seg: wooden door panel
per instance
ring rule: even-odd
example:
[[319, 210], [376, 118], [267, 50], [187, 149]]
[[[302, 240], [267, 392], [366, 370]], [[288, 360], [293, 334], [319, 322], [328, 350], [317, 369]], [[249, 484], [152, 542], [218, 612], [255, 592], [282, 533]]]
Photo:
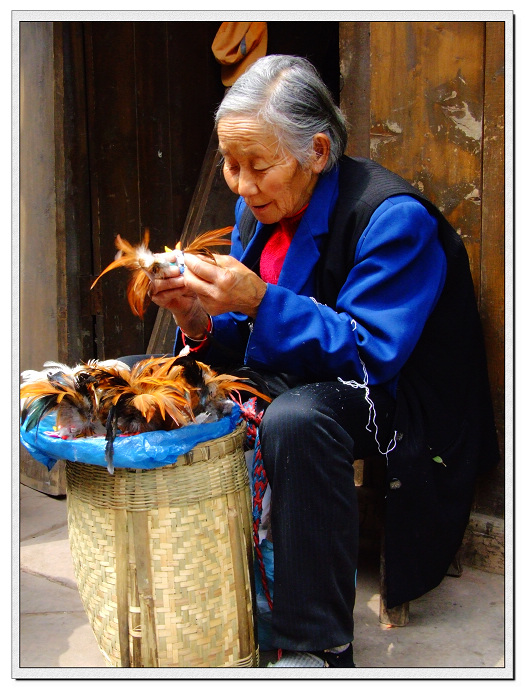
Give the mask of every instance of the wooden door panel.
[[[157, 253], [178, 240], [213, 127], [213, 111], [222, 93], [219, 68], [211, 52], [211, 43], [219, 23], [139, 22], [95, 22], [86, 24], [87, 107], [89, 118], [89, 146], [95, 276], [112, 261], [116, 252], [114, 241], [117, 233], [135, 245], [142, 239], [146, 228], [150, 229], [150, 248]], [[155, 323], [157, 307], [150, 306], [143, 321], [132, 315], [125, 297], [129, 274], [122, 269], [102, 277], [91, 297], [96, 300], [96, 346], [98, 359], [145, 352]]]
[[[89, 126], [90, 177], [92, 192], [92, 217], [95, 276], [114, 259], [116, 251], [114, 241], [117, 234], [134, 243], [139, 241], [140, 229], [137, 148], [137, 119], [135, 93], [134, 50], [134, 35], [133, 24], [128, 22], [93, 22], [86, 25], [87, 91]], [[127, 275], [120, 271], [108, 274], [100, 280], [97, 292], [101, 307], [96, 317], [96, 343], [98, 359], [112, 358], [131, 352], [133, 348], [143, 344], [143, 324], [136, 318], [123, 320], [129, 313], [126, 299]]]
[[479, 296], [480, 268], [482, 144], [485, 22], [372, 22], [371, 27], [371, 157], [404, 177], [419, 189], [438, 206], [463, 238], [468, 251], [475, 285]]

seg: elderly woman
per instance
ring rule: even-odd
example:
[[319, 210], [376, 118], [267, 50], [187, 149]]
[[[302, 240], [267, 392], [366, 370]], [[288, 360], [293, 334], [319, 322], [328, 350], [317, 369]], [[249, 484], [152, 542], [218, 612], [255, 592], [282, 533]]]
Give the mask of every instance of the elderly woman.
[[387, 605], [392, 607], [419, 596], [439, 584], [462, 541], [477, 472], [495, 465], [498, 455], [486, 371], [482, 337], [467, 255], [459, 237], [438, 210], [402, 179], [369, 160], [347, 158], [345, 121], [313, 67], [303, 58], [273, 55], [259, 59], [228, 91], [215, 116], [225, 181], [238, 198], [231, 256], [216, 256], [217, 264], [186, 254], [186, 272], [153, 283], [152, 300], [171, 311], [179, 328], [175, 352], [184, 344], [199, 358], [216, 366], [248, 366], [264, 377], [275, 399], [265, 412], [260, 428], [262, 455], [271, 488], [275, 573], [272, 622], [274, 646], [285, 651], [278, 665], [353, 667], [353, 614], [358, 547], [358, 515], [352, 465], [355, 459], [378, 453], [386, 455], [386, 549]]

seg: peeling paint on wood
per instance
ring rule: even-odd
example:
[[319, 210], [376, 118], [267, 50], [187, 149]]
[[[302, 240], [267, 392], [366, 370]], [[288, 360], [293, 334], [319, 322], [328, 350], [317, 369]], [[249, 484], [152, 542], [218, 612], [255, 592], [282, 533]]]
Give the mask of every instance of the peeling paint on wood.
[[482, 133], [482, 108], [479, 99], [479, 90], [474, 95], [460, 71], [454, 79], [438, 86], [429, 95], [428, 114], [431, 131], [439, 139], [445, 139], [459, 146], [464, 150], [476, 154], [480, 153]]
[[479, 265], [481, 249], [482, 152], [484, 79], [483, 57], [484, 53], [484, 23], [376, 22], [371, 25], [370, 42], [371, 80], [370, 91], [370, 154], [372, 158], [404, 177], [434, 202], [463, 237], [470, 258], [476, 292], [480, 289]]

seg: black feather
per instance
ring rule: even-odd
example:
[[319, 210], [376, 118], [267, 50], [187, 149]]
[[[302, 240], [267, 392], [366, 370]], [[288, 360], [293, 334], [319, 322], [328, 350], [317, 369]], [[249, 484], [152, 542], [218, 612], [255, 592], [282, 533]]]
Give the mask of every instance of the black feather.
[[74, 378], [60, 370], [48, 376], [48, 381], [52, 387], [64, 391], [77, 389]]
[[114, 453], [114, 442], [117, 432], [117, 405], [115, 404], [110, 408], [106, 424], [106, 439], [105, 456], [108, 470], [110, 474], [114, 473], [113, 459]]
[[194, 358], [189, 356], [180, 356], [175, 359], [173, 364], [183, 367], [183, 378], [187, 383], [196, 388], [204, 388], [204, 378], [202, 369]]
[[35, 426], [37, 427], [42, 419], [49, 413], [57, 407], [57, 396], [53, 394], [48, 396], [43, 396], [31, 402], [29, 408], [24, 407], [21, 413], [22, 425], [27, 421], [25, 428], [28, 431], [32, 430]]

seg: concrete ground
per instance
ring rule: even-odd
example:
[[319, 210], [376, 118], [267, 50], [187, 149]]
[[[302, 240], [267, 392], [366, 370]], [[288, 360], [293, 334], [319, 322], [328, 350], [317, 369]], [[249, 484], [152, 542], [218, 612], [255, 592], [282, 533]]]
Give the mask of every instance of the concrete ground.
[[[439, 587], [411, 604], [409, 625], [402, 628], [387, 628], [379, 623], [378, 570], [376, 557], [361, 561], [358, 577], [357, 598], [355, 610], [355, 660], [358, 668], [351, 672], [355, 678], [476, 678], [513, 679], [512, 635], [504, 608], [505, 594], [505, 577], [465, 567], [461, 578], [447, 577]], [[116, 678], [145, 671], [138, 669], [109, 669], [97, 645], [79, 596], [74, 576], [67, 531], [67, 506], [65, 498], [54, 498], [21, 485], [20, 514], [19, 589], [14, 591], [15, 608], [13, 618], [18, 625], [18, 634], [13, 651], [13, 678], [65, 677], [74, 679], [92, 677]], [[301, 669], [259, 669], [230, 669], [230, 677], [283, 678], [291, 677]], [[183, 673], [182, 669], [156, 670], [166, 679]], [[314, 677], [328, 673], [325, 669], [303, 669]], [[273, 657], [271, 653], [263, 653], [261, 666]]]

